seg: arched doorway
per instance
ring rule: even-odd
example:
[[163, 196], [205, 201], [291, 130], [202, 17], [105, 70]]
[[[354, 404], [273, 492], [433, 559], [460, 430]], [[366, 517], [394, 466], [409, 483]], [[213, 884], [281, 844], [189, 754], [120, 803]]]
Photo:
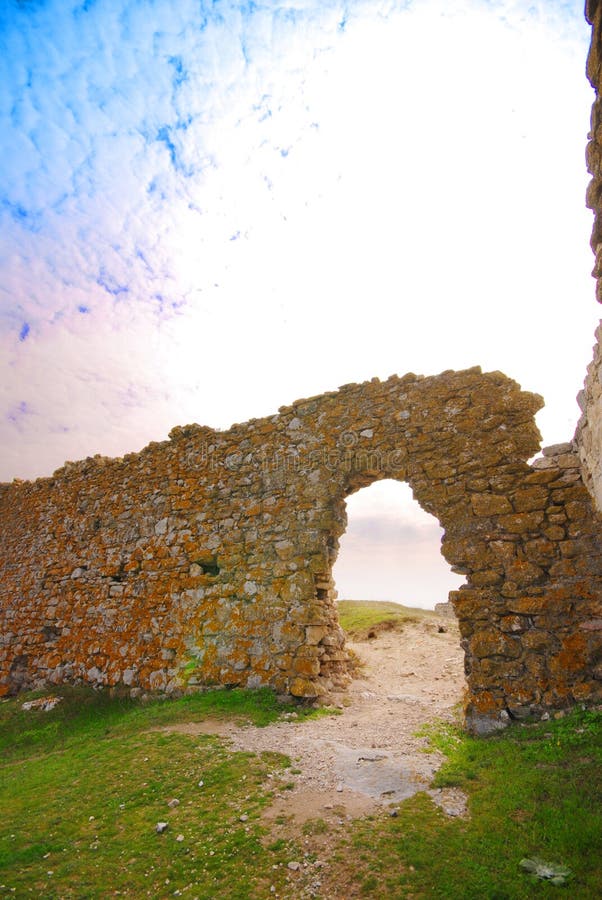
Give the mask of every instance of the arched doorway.
[[435, 717], [453, 721], [465, 685], [463, 660], [458, 623], [448, 599], [449, 592], [459, 588], [464, 578], [453, 573], [441, 553], [442, 529], [437, 519], [420, 507], [407, 483], [391, 479], [381, 479], [348, 495], [345, 502], [347, 528], [340, 538], [338, 556], [332, 570], [339, 622], [346, 635], [346, 646], [351, 658], [353, 678], [348, 690], [350, 703], [361, 722], [373, 714], [376, 731], [394, 715], [398, 727], [412, 733]]
[[391, 479], [383, 479], [346, 497], [347, 527], [339, 542], [339, 552], [332, 572], [339, 599], [356, 600], [388, 601], [425, 609], [434, 609], [436, 604], [447, 602], [449, 591], [458, 589], [464, 578], [452, 572], [440, 549], [443, 530], [436, 518], [423, 510], [413, 497], [409, 484]]

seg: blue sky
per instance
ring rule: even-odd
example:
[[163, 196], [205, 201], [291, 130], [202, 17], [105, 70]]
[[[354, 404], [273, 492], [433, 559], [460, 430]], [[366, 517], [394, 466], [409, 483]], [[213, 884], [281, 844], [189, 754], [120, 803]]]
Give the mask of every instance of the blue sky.
[[[98, 453], [117, 456], [165, 436], [173, 425], [194, 421], [219, 427], [275, 411], [281, 404], [349, 382], [413, 370], [427, 374], [476, 364], [502, 370], [547, 399], [539, 420], [546, 444], [571, 437], [579, 414], [574, 399], [582, 383], [597, 321], [588, 242], [592, 219], [583, 202], [587, 177], [583, 160], [592, 94], [583, 74], [589, 34], [580, 2], [445, 0], [298, 0], [248, 3], [181, 0], [4, 0], [0, 7], [0, 356], [0, 479], [48, 475], [64, 461]], [[383, 502], [362, 500], [364, 536], [377, 530], [367, 522]]]

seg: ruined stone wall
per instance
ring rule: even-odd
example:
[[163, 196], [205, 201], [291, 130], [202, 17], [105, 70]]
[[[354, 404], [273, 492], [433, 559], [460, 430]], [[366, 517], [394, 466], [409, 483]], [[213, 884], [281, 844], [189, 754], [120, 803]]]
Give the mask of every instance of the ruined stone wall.
[[[585, 10], [587, 19], [592, 26], [592, 37], [587, 63], [587, 75], [596, 95], [592, 109], [590, 134], [586, 157], [588, 170], [592, 176], [587, 195], [587, 206], [594, 211], [594, 222], [591, 240], [592, 249], [595, 255], [593, 274], [596, 280], [596, 299], [602, 303], [602, 102], [599, 95], [602, 82], [602, 4], [597, 0], [587, 0]], [[598, 510], [602, 510], [602, 350], [600, 344], [602, 337], [602, 322], [597, 330], [592, 362], [588, 368], [583, 391], [578, 398], [582, 413], [575, 437], [581, 459], [584, 478]]]
[[466, 585], [451, 595], [460, 624], [466, 658], [469, 721], [475, 729], [492, 727], [506, 717], [600, 699], [602, 554], [599, 523], [581, 478], [578, 458], [569, 445], [554, 449], [530, 467], [525, 461], [539, 448], [533, 415], [542, 402], [501, 374], [471, 370], [425, 378], [412, 375], [353, 385], [279, 409], [279, 414], [218, 432], [196, 425], [173, 429], [168, 440], [121, 459], [94, 458], [67, 464], [50, 478], [0, 487], [0, 692], [5, 694], [30, 686], [67, 681], [170, 691], [193, 685], [267, 685], [298, 697], [315, 697], [346, 681], [347, 662], [343, 634], [338, 625], [331, 572], [346, 521], [344, 497], [363, 486], [386, 477], [408, 481], [421, 507], [437, 517], [446, 531], [441, 550], [454, 569], [466, 574]]

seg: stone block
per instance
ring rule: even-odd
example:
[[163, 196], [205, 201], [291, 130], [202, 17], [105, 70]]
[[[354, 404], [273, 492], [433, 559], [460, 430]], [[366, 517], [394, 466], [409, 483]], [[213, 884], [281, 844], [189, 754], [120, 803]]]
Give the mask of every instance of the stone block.
[[532, 512], [518, 513], [511, 515], [507, 515], [501, 516], [498, 520], [501, 527], [508, 532], [518, 534], [523, 534], [527, 532], [537, 532], [544, 519], [544, 514], [540, 511], [534, 511]]
[[521, 649], [520, 645], [516, 640], [501, 632], [495, 629], [482, 629], [475, 633], [470, 640], [470, 649], [472, 654], [477, 658], [498, 657], [509, 659], [518, 658], [521, 654]]
[[559, 675], [561, 679], [569, 673], [575, 673], [583, 671], [587, 662], [587, 655], [588, 649], [586, 637], [582, 634], [572, 634], [563, 639], [561, 645], [561, 650], [549, 660], [549, 665], [550, 673]]
[[514, 509], [517, 513], [522, 513], [545, 509], [548, 503], [549, 496], [549, 492], [545, 487], [537, 486], [534, 486], [516, 491], [512, 496], [512, 502]]
[[[549, 632], [534, 629], [523, 635], [522, 640], [523, 645], [526, 649], [535, 651], [539, 653], [548, 650], [552, 651], [554, 648], [554, 641]], [[527, 659], [526, 665], [530, 668], [535, 658], [533, 657]], [[545, 659], [539, 659], [539, 665], [545, 670]]]
[[293, 661], [293, 672], [303, 676], [317, 676], [320, 672], [320, 660], [301, 657], [296, 657]]
[[329, 635], [329, 628], [325, 625], [309, 625], [305, 627], [306, 643], [310, 645], [319, 644]]
[[541, 567], [526, 559], [521, 559], [515, 558], [506, 565], [505, 573], [508, 580], [518, 587], [522, 587], [536, 583], [544, 577], [545, 573]]
[[543, 534], [551, 541], [562, 541], [565, 536], [565, 529], [561, 525], [557, 524], [553, 524], [548, 527], [543, 529]]
[[499, 621], [499, 626], [501, 631], [514, 634], [523, 632], [527, 628], [529, 627], [529, 621], [527, 616], [513, 615], [502, 616]]
[[476, 587], [485, 587], [500, 584], [503, 580], [503, 570], [485, 570], [483, 571], [475, 572], [470, 577], [470, 584]]
[[525, 555], [528, 560], [540, 565], [544, 566], [550, 563], [550, 561], [557, 557], [559, 550], [558, 543], [547, 538], [536, 538], [525, 543], [524, 548]]
[[476, 516], [482, 516], [489, 517], [512, 512], [514, 508], [506, 496], [486, 493], [480, 494], [472, 494], [470, 498], [473, 511]]
[[289, 689], [290, 694], [295, 697], [312, 699], [322, 696], [326, 693], [326, 689], [319, 683], [315, 680], [301, 677], [296, 677], [291, 682]]
[[565, 442], [552, 445], [542, 448], [542, 455], [545, 457], [556, 457], [567, 454], [574, 456], [574, 448], [572, 442]]

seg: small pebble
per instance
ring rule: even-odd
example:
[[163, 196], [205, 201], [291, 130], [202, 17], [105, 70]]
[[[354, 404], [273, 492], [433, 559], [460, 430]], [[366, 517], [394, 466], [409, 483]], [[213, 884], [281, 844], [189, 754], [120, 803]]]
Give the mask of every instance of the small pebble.
[[201, 788], [204, 786], [204, 781], [202, 780], [201, 779], [198, 783], [198, 787]]
[[164, 822], [158, 822], [155, 829], [158, 834], [161, 834], [165, 832], [168, 828], [168, 823]]
[[182, 834], [178, 834], [176, 838], [176, 841], [181, 843], [182, 842], [184, 841], [184, 835]]
[[244, 814], [243, 813], [240, 817], [239, 815], [239, 820], [240, 822], [244, 822], [248, 821], [248, 815]]
[[336, 786], [336, 791], [338, 792], [342, 792], [344, 788], [343, 789], [343, 785], [340, 781]]
[[167, 802], [168, 807], [173, 809], [177, 807], [181, 804], [180, 803], [179, 799], [175, 798], [174, 798]]
[[292, 871], [297, 871], [300, 869], [301, 865], [298, 861], [292, 861], [287, 864], [287, 868]]

